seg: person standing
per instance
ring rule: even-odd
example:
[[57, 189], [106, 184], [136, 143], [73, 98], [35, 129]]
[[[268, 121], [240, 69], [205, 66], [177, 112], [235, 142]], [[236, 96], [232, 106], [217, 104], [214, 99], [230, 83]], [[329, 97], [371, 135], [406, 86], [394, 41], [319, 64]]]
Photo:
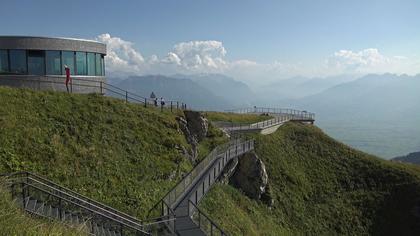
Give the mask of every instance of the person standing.
[[67, 65], [63, 66], [65, 67], [66, 78], [65, 83], [67, 91], [67, 92], [71, 92], [69, 90], [69, 82], [71, 85], [71, 80], [70, 71], [69, 67]]
[[165, 105], [165, 101], [163, 97], [161, 97], [160, 101], [161, 105], [161, 109], [163, 112], [163, 108]]

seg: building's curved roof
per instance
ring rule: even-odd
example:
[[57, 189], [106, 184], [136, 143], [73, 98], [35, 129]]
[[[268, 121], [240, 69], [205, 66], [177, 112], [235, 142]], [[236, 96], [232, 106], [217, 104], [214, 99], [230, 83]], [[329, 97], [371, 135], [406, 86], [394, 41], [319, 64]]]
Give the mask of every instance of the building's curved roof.
[[0, 36], [0, 49], [18, 49], [41, 50], [59, 50], [74, 51], [93, 52], [97, 53], [106, 54], [106, 45], [102, 43], [92, 40], [79, 39], [71, 38], [48, 37], [30, 36]]

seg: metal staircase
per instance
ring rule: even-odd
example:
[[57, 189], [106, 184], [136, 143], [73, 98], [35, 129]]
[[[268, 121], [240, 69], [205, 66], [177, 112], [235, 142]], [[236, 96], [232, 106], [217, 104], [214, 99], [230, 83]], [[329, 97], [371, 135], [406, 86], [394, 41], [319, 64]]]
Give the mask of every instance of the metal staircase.
[[18, 172], [4, 175], [7, 183], [11, 190], [12, 196], [20, 207], [21, 207], [27, 212], [34, 215], [60, 221], [71, 226], [85, 225], [88, 232], [93, 235], [108, 236], [139, 235], [151, 235], [150, 229], [156, 228], [157, 224], [145, 227], [141, 221], [133, 217], [105, 205], [83, 196], [73, 191], [58, 185], [44, 178], [29, 172]]

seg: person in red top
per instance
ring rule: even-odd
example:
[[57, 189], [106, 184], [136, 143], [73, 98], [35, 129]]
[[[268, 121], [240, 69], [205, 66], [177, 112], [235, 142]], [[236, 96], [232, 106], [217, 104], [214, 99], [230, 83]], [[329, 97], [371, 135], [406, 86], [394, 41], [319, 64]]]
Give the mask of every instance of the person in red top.
[[67, 92], [69, 92], [69, 88], [68, 85], [70, 81], [71, 84], [70, 70], [66, 64], [65, 66], [66, 78], [65, 82], [67, 90]]

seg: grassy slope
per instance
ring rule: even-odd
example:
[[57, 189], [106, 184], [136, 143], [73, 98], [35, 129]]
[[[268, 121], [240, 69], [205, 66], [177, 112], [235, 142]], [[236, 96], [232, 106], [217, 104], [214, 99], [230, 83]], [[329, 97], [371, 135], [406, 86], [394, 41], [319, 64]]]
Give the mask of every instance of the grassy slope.
[[191, 169], [191, 164], [176, 148], [182, 145], [190, 148], [178, 126], [174, 114], [132, 104], [126, 104], [121, 101], [96, 95], [71, 95], [63, 93], [41, 92], [0, 87], [0, 173], [22, 170], [34, 171], [81, 193], [141, 218], [145, 217], [148, 211], [184, 173]]
[[66, 236], [71, 236], [88, 235], [84, 228], [81, 226], [74, 228], [69, 228], [62, 225], [58, 223], [51, 222], [40, 219], [30, 217], [14, 204], [14, 202], [10, 200], [11, 198], [10, 194], [5, 189], [4, 185], [2, 185], [0, 179], [0, 217], [1, 235], [31, 235], [35, 236], [37, 235], [42, 236], [46, 235], [57, 236], [61, 235]]
[[306, 126], [298, 124], [287, 124], [279, 129], [276, 133], [267, 136], [255, 135], [257, 144], [256, 151], [265, 164], [268, 172], [271, 190], [275, 203], [273, 209], [268, 209], [264, 204], [249, 199], [231, 186], [219, 185], [212, 189], [201, 205], [211, 217], [232, 235], [295, 235], [299, 234], [322, 235], [361, 235], [365, 234], [382, 235], [420, 235], [420, 219], [415, 217], [412, 213], [420, 197], [420, 171], [415, 167], [381, 160], [350, 148], [333, 140], [316, 127]]
[[274, 117], [261, 115], [251, 114], [237, 114], [233, 113], [213, 112], [205, 112], [204, 114], [208, 120], [215, 122], [221, 121], [226, 122], [232, 122], [238, 124], [249, 124], [267, 120], [272, 118]]

